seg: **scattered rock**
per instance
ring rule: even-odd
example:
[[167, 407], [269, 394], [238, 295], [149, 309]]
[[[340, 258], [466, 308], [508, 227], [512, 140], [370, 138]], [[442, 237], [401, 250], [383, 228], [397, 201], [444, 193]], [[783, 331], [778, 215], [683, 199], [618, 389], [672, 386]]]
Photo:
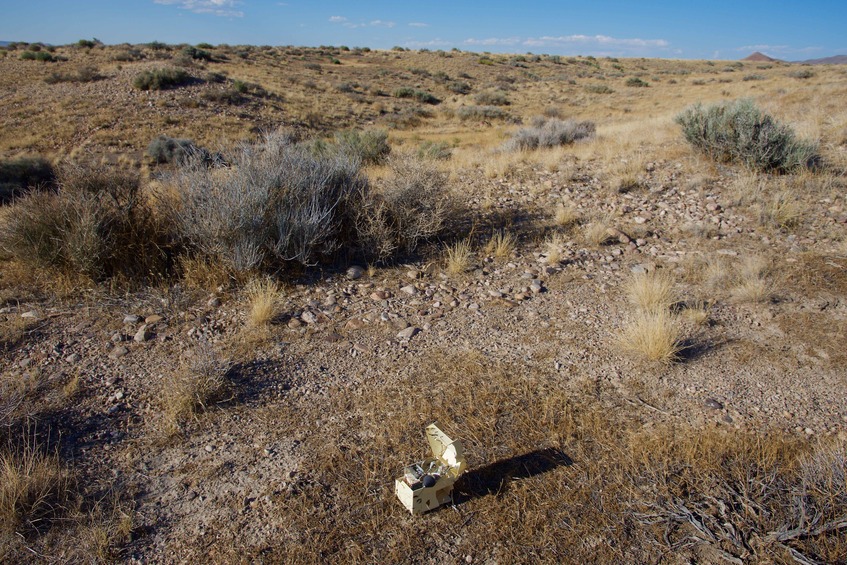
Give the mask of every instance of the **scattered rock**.
[[403, 287], [402, 286], [401, 291], [409, 295], [416, 295], [418, 292], [417, 288], [413, 285], [407, 285]]
[[113, 359], [118, 359], [123, 357], [129, 353], [128, 348], [122, 346], [118, 346], [113, 348], [109, 354], [109, 357]]
[[301, 316], [301, 320], [307, 324], [313, 324], [317, 322], [317, 316], [310, 311], [304, 311]]
[[405, 329], [401, 330], [397, 335], [398, 339], [405, 340], [409, 340], [421, 331], [418, 327], [410, 326]]
[[152, 332], [150, 331], [149, 324], [143, 324], [138, 330], [134, 336], [134, 341], [139, 343], [148, 341], [152, 336]]
[[140, 316], [133, 314], [129, 314], [124, 317], [123, 322], [124, 324], [128, 325], [132, 325], [136, 324], [141, 320]]
[[145, 318], [145, 323], [148, 324], [154, 324], [159, 322], [163, 320], [164, 319], [161, 315], [157, 315], [153, 314], [155, 315], [150, 315]]
[[711, 409], [718, 410], [722, 410], [725, 406], [720, 402], [713, 398], [709, 398], [704, 401], [705, 406]]
[[351, 318], [346, 322], [345, 327], [347, 329], [357, 330], [362, 328], [365, 326], [365, 322], [359, 318]]
[[35, 310], [32, 310], [22, 313], [20, 317], [24, 319], [34, 319], [38, 318], [38, 312]]
[[356, 280], [360, 278], [364, 275], [365, 271], [363, 267], [359, 266], [351, 266], [346, 270], [346, 275], [349, 280]]

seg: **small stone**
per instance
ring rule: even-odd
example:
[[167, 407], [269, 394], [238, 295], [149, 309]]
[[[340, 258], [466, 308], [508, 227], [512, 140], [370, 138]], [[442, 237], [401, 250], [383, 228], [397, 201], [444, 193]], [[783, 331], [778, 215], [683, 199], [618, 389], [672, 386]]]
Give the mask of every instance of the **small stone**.
[[132, 314], [131, 314], [124, 316], [123, 323], [129, 325], [133, 325], [139, 322], [140, 321], [140, 317], [138, 315]]
[[407, 321], [401, 318], [397, 318], [399, 319], [393, 321], [392, 324], [395, 329], [399, 331], [399, 330], [403, 330], [409, 327], [411, 325]]
[[215, 446], [210, 444], [208, 445], [206, 445], [204, 449], [205, 449], [206, 452], [211, 453], [213, 450], [214, 452]]
[[288, 322], [287, 326], [291, 329], [295, 329], [300, 327], [302, 326], [302, 322], [297, 318], [291, 318]]
[[632, 220], [637, 224], [642, 224], [646, 223], [647, 219], [645, 217], [641, 216], [637, 216]]
[[365, 326], [365, 322], [359, 318], [352, 318], [346, 322], [345, 327], [347, 329], [357, 330], [362, 328]]
[[406, 272], [406, 277], [413, 280], [419, 279], [421, 275], [420, 271], [416, 270], [417, 269], [413, 269]]
[[405, 340], [409, 340], [421, 331], [418, 327], [411, 326], [407, 328], [400, 331], [397, 335], [398, 339]]
[[24, 319], [34, 319], [38, 318], [38, 312], [35, 310], [31, 310], [21, 314], [20, 317]]
[[503, 297], [503, 293], [497, 290], [491, 289], [489, 291], [488, 289], [488, 294], [493, 298], [501, 298]]
[[109, 357], [113, 359], [117, 359], [123, 357], [129, 353], [129, 351], [126, 347], [122, 346], [117, 346], [109, 353]]
[[73, 364], [77, 363], [81, 360], [81, 356], [77, 353], [73, 353], [65, 358], [65, 360], [69, 363]]
[[151, 324], [151, 325], [159, 322], [163, 320], [163, 317], [160, 315], [150, 315], [145, 318], [145, 323], [147, 324]]
[[310, 311], [305, 311], [301, 316], [301, 320], [306, 323], [309, 324], [313, 324], [317, 322], [317, 316], [313, 313]]
[[375, 301], [380, 301], [385, 300], [389, 298], [390, 294], [384, 291], [376, 291], [372, 293], [371, 292], [370, 298]]
[[346, 275], [349, 280], [356, 280], [362, 277], [365, 272], [364, 268], [360, 266], [351, 266], [346, 270]]
[[417, 294], [418, 292], [417, 288], [413, 285], [407, 285], [403, 287], [402, 286], [401, 291], [407, 294], [412, 296]]
[[144, 342], [149, 340], [152, 335], [149, 328], [149, 324], [143, 324], [139, 329], [134, 336], [134, 341], [139, 343]]
[[531, 292], [537, 294], [541, 292], [542, 292], [543, 288], [542, 284], [540, 280], [533, 280], [530, 287]]
[[336, 343], [343, 340], [343, 337], [339, 334], [335, 332], [332, 332], [325, 336], [325, 341], [329, 343]]
[[725, 406], [720, 402], [713, 398], [709, 398], [704, 401], [705, 406], [711, 409], [718, 410], [722, 410]]
[[118, 390], [114, 395], [114, 399], [120, 401], [118, 400], [122, 400], [124, 398], [125, 394], [123, 390]]

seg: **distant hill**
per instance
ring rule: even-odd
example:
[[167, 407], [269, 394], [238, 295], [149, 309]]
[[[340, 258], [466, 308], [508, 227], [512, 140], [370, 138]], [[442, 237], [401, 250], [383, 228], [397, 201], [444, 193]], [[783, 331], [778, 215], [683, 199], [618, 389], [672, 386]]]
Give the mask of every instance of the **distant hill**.
[[7, 46], [13, 42], [7, 41], [0, 41], [0, 46], [4, 47]]
[[816, 65], [835, 64], [847, 64], [847, 55], [837, 55], [824, 58], [813, 59], [802, 61], [798, 61], [799, 63]]
[[762, 53], [757, 51], [746, 57], [740, 60], [744, 61], [759, 62], [776, 62], [780, 60], [768, 56]]

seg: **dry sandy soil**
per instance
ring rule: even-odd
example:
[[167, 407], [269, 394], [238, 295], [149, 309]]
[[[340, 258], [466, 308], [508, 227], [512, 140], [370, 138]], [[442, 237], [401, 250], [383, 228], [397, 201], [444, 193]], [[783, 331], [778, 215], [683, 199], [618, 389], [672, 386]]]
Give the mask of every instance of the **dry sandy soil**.
[[[139, 71], [169, 63], [147, 46], [94, 48], [59, 47], [64, 62], [21, 61], [18, 50], [0, 59], [0, 155], [99, 160], [157, 175], [145, 145], [161, 132], [212, 147], [282, 126], [315, 136], [346, 127], [387, 127], [393, 151], [415, 150], [422, 141], [445, 141], [453, 156], [440, 164], [467, 212], [468, 265], [452, 273], [443, 249], [455, 241], [433, 241], [407, 263], [379, 266], [335, 264], [279, 275], [280, 293], [271, 322], [253, 325], [243, 284], [211, 275], [144, 286], [83, 282], [71, 276], [33, 271], [9, 256], [0, 261], [3, 409], [10, 462], [24, 440], [55, 464], [63, 486], [47, 491], [45, 509], [28, 522], [5, 517], [0, 559], [6, 562], [281, 562], [514, 563], [518, 562], [771, 563], [847, 562], [847, 501], [844, 496], [847, 435], [847, 110], [847, 69], [817, 66], [809, 79], [790, 76], [798, 68], [787, 64], [511, 57], [466, 53], [364, 52], [323, 49], [220, 47], [210, 50], [217, 61], [191, 63], [192, 85], [147, 93], [131, 86]], [[754, 175], [737, 166], [713, 164], [688, 147], [672, 118], [690, 104], [746, 97], [820, 143], [827, 169], [780, 176]], [[423, 427], [435, 420], [464, 443], [470, 470], [458, 484], [455, 505], [412, 518], [393, 495], [393, 481], [404, 465], [427, 456]], [[621, 341], [638, 310], [626, 296], [635, 276], [660, 272], [673, 286], [671, 310], [681, 325], [681, 352], [671, 363], [644, 361]], [[567, 147], [516, 154], [497, 151], [518, 125], [542, 113], [595, 121], [597, 137]], [[182, 377], [194, 370], [223, 376], [225, 390], [175, 425], [172, 416]], [[456, 113], [482, 91], [507, 96], [506, 118], [461, 120]], [[231, 88], [233, 79], [255, 83], [238, 104], [220, 103], [204, 93]], [[53, 72], [70, 73], [94, 64], [103, 78], [90, 82], [43, 82]], [[442, 101], [436, 106], [390, 95], [403, 86], [430, 91]], [[513, 246], [488, 246], [496, 232], [511, 234]], [[467, 95], [449, 90], [453, 82], [468, 83]], [[134, 48], [139, 60], [115, 61]], [[626, 86], [636, 76], [650, 86]]]

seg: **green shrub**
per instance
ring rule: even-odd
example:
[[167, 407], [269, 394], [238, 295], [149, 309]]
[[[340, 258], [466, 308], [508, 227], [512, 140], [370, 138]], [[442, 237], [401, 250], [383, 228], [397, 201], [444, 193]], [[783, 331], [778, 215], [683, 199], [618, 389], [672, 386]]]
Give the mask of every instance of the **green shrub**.
[[452, 150], [449, 144], [445, 142], [440, 142], [424, 141], [419, 147], [416, 153], [417, 157], [421, 159], [436, 160], [449, 160], [452, 155]]
[[24, 193], [31, 188], [52, 187], [55, 181], [55, 172], [51, 163], [42, 157], [25, 157], [12, 160], [0, 161], [0, 204], [5, 204]]
[[805, 79], [814, 78], [815, 74], [811, 69], [805, 68], [789, 72], [788, 76], [792, 78]]
[[130, 279], [145, 278], [164, 271], [169, 238], [150, 210], [141, 192], [141, 184], [137, 173], [102, 168], [67, 165], [60, 170], [57, 192], [33, 192], [17, 200], [6, 224], [0, 228], [0, 246], [24, 263], [39, 267], [53, 268], [86, 275], [96, 280], [121, 275]]
[[451, 92], [462, 95], [467, 94], [471, 91], [471, 87], [468, 83], [459, 81], [451, 82], [446, 86]]
[[173, 207], [179, 232], [194, 250], [217, 260], [236, 272], [254, 270], [264, 266], [277, 268], [291, 261], [309, 265], [334, 257], [339, 250], [385, 259], [402, 250], [413, 249], [419, 240], [444, 227], [446, 209], [446, 178], [420, 165], [398, 165], [392, 159], [391, 170], [401, 170], [385, 181], [382, 190], [374, 192], [360, 170], [360, 160], [348, 152], [333, 149], [324, 143], [296, 143], [291, 135], [275, 132], [256, 145], [240, 145], [229, 157], [230, 166], [210, 168], [193, 158], [183, 163], [171, 180], [181, 201]]
[[87, 48], [89, 49], [94, 47], [97, 45], [97, 41], [85, 39], [81, 39], [77, 42], [77, 46], [81, 48]]
[[786, 172], [797, 168], [812, 166], [820, 160], [816, 143], [796, 139], [793, 130], [762, 111], [749, 99], [737, 100], [704, 107], [700, 104], [689, 107], [674, 119], [681, 126], [686, 140], [696, 148], [719, 162], [734, 162], [743, 164], [750, 168], [763, 171]]
[[649, 87], [649, 83], [648, 83], [641, 79], [637, 77], [630, 77], [625, 81], [626, 86], [631, 87]]
[[57, 60], [55, 57], [48, 52], [44, 51], [40, 51], [36, 52], [32, 51], [26, 51], [20, 55], [20, 60], [35, 60], [43, 62], [53, 62]]
[[181, 49], [180, 53], [186, 57], [195, 60], [211, 61], [212, 57], [208, 51], [191, 46], [186, 46]]
[[146, 47], [154, 51], [170, 51], [171, 47], [164, 43], [157, 41], [152, 42], [148, 43], [147, 42]]
[[157, 69], [144, 71], [137, 75], [133, 81], [134, 87], [143, 90], [162, 90], [176, 87], [185, 84], [190, 78], [188, 73], [182, 69], [172, 68], [161, 68]]
[[224, 89], [220, 89], [205, 91], [202, 96], [204, 100], [215, 103], [233, 105], [239, 105], [245, 102], [245, 99], [237, 89], [233, 88], [228, 88]]
[[749, 74], [744, 76], [741, 81], [755, 81], [764, 80], [767, 78], [763, 75], [759, 74], [752, 73], [754, 74]]
[[150, 142], [147, 147], [146, 154], [155, 160], [156, 163], [163, 164], [180, 163], [198, 153], [205, 153], [205, 150], [196, 146], [192, 140], [186, 139], [173, 138], [163, 135], [159, 135]]
[[585, 91], [590, 93], [597, 94], [608, 94], [615, 93], [613, 89], [606, 85], [600, 84], [591, 84], [584, 87]]
[[349, 131], [336, 132], [334, 138], [339, 150], [344, 154], [360, 160], [364, 164], [378, 164], [384, 161], [391, 150], [387, 140], [388, 136], [387, 132], [380, 130], [361, 131], [357, 130], [347, 130]]
[[413, 98], [421, 103], [432, 104], [436, 104], [440, 103], [440, 100], [430, 93], [425, 91], [418, 90], [407, 87], [403, 87], [395, 90], [393, 94], [397, 98]]
[[538, 148], [559, 146], [594, 137], [596, 130], [595, 124], [590, 121], [563, 120], [556, 118], [537, 117], [533, 121], [532, 127], [519, 129], [504, 146], [504, 150], [511, 151], [533, 150]]
[[511, 104], [507, 97], [506, 93], [500, 90], [494, 90], [492, 91], [486, 91], [478, 93], [474, 98], [475, 102], [479, 105], [490, 106], [505, 106]]
[[205, 42], [201, 42], [195, 46], [199, 49], [207, 50], [216, 48], [212, 44]]

